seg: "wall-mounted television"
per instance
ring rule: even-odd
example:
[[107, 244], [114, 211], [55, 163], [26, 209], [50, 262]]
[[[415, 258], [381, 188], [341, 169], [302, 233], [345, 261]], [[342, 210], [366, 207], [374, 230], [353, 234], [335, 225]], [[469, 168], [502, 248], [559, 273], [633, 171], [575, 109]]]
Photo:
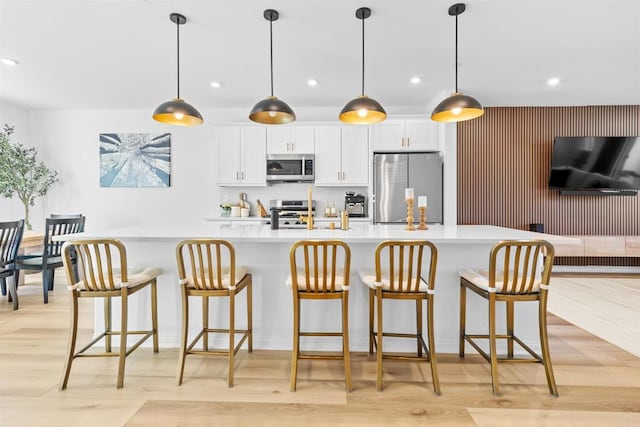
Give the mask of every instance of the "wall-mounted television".
[[556, 137], [554, 143], [549, 186], [556, 189], [574, 191], [586, 191], [608, 193], [630, 193], [635, 194], [640, 188], [640, 137], [636, 136], [629, 137]]

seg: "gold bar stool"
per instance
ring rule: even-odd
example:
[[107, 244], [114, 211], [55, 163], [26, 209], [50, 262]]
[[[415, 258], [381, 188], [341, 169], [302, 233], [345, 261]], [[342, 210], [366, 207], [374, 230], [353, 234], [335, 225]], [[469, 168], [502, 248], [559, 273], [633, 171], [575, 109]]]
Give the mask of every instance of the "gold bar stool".
[[[351, 373], [349, 351], [348, 324], [348, 300], [350, 261], [351, 254], [349, 246], [345, 242], [333, 240], [319, 241], [304, 240], [295, 242], [290, 249], [290, 265], [291, 273], [286, 282], [286, 286], [292, 289], [294, 310], [293, 343], [290, 391], [296, 391], [298, 359], [327, 359], [331, 360], [340, 359], [344, 360], [346, 390], [351, 392]], [[300, 332], [300, 301], [303, 299], [315, 300], [320, 299], [340, 299], [342, 303], [342, 332]], [[342, 336], [342, 355], [329, 355], [307, 354], [300, 352], [300, 336]], [[297, 260], [297, 254], [301, 254], [303, 267], [299, 267]], [[342, 267], [338, 266], [341, 259]]]
[[[157, 277], [164, 272], [159, 268], [150, 268], [138, 272], [128, 271], [125, 246], [119, 240], [107, 239], [85, 240], [86, 239], [66, 241], [62, 247], [63, 262], [72, 296], [71, 326], [68, 353], [63, 372], [60, 390], [64, 390], [67, 386], [72, 363], [76, 357], [119, 357], [117, 384], [117, 388], [123, 388], [126, 357], [139, 347], [148, 337], [153, 337], [153, 352], [158, 353], [157, 300]], [[78, 298], [104, 298], [105, 331], [99, 335], [79, 351], [75, 352], [78, 327]], [[128, 331], [128, 297], [149, 285], [151, 289], [151, 316], [152, 330]], [[121, 331], [113, 331], [111, 323], [111, 302], [112, 297], [121, 297]], [[84, 353], [91, 347], [104, 337], [105, 343], [105, 353]], [[120, 336], [120, 346], [117, 352], [112, 351], [111, 336]], [[136, 343], [128, 348], [127, 339], [128, 335], [143, 335]], [[76, 276], [74, 263], [76, 258], [84, 273], [82, 279]]]
[[[232, 244], [226, 240], [208, 239], [189, 239], [179, 243], [176, 250], [176, 255], [182, 298], [182, 334], [177, 377], [177, 385], [182, 384], [186, 356], [190, 354], [209, 355], [224, 355], [228, 357], [228, 386], [233, 387], [234, 357], [244, 342], [248, 341], [248, 351], [252, 353], [252, 277], [245, 266], [236, 266], [235, 250]], [[229, 329], [209, 328], [209, 297], [229, 297]], [[202, 297], [202, 329], [188, 346], [189, 296]], [[245, 288], [247, 289], [246, 297], [247, 311], [247, 329], [235, 329], [235, 296]], [[225, 333], [229, 335], [228, 350], [209, 350], [208, 333]], [[202, 337], [202, 351], [193, 349]], [[239, 342], [234, 346], [235, 334], [242, 334]], [[185, 265], [185, 250], [188, 254], [188, 274]]]
[[[434, 394], [441, 395], [436, 360], [434, 333], [434, 319], [433, 314], [437, 257], [437, 249], [433, 243], [425, 240], [412, 240], [410, 241], [384, 241], [377, 246], [375, 254], [375, 272], [363, 270], [359, 272], [360, 279], [369, 289], [369, 354], [373, 354], [374, 346], [376, 351], [377, 367], [377, 390], [382, 391], [383, 359], [430, 361]], [[383, 332], [383, 299], [414, 300], [416, 304], [416, 333], [395, 333]], [[383, 353], [383, 340], [384, 336], [416, 339], [417, 355], [392, 355]], [[425, 246], [429, 251], [429, 269], [427, 282], [422, 278], [422, 262]], [[423, 338], [422, 301], [427, 303], [427, 346]], [[385, 258], [389, 261], [384, 269], [382, 265]], [[377, 323], [374, 329], [374, 319], [377, 311]]]
[[[546, 313], [549, 282], [554, 256], [554, 247], [543, 239], [530, 241], [502, 241], [495, 245], [490, 252], [489, 271], [465, 269], [460, 274], [460, 324], [459, 355], [464, 358], [465, 348], [465, 341], [470, 343], [491, 365], [492, 382], [494, 395], [500, 395], [498, 376], [498, 362], [529, 362], [540, 363], [544, 365], [549, 389], [551, 394], [557, 398], [558, 394], [551, 363], [548, 340]], [[537, 354], [519, 338], [514, 333], [514, 303], [520, 301], [537, 301], [540, 340], [542, 355]], [[489, 334], [482, 335], [466, 333], [466, 293], [468, 289], [488, 300]], [[496, 301], [504, 301], [506, 305], [506, 334], [496, 334]], [[507, 339], [507, 357], [498, 357], [496, 349], [497, 339]], [[528, 359], [514, 357], [514, 341], [533, 357]], [[476, 343], [474, 339], [489, 339], [489, 355]]]

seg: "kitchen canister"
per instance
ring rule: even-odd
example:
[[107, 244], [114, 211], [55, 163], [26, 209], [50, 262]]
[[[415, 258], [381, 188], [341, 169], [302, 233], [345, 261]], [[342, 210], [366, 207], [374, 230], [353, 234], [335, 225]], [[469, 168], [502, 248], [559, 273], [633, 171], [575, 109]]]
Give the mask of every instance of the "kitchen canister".
[[240, 217], [241, 213], [241, 210], [240, 206], [231, 206], [231, 217]]
[[241, 208], [240, 211], [240, 216], [243, 217], [249, 217], [250, 209], [248, 208]]

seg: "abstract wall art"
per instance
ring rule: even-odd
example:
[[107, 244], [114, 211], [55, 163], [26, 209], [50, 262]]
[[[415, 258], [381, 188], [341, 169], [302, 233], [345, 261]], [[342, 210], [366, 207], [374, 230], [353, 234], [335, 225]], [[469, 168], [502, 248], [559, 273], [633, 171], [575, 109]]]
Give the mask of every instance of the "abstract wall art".
[[171, 134], [113, 133], [100, 134], [100, 187], [170, 187], [171, 147]]

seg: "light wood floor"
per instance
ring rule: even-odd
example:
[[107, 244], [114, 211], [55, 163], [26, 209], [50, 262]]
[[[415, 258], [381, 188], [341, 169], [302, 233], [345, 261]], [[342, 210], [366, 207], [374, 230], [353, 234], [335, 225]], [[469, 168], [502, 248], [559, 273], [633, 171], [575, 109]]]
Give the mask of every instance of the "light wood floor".
[[[298, 392], [289, 392], [289, 352], [271, 351], [239, 352], [236, 368], [236, 386], [230, 389], [226, 388], [226, 362], [220, 358], [188, 357], [184, 385], [176, 387], [177, 350], [164, 348], [155, 356], [149, 348], [138, 349], [128, 360], [124, 389], [116, 391], [116, 359], [82, 359], [74, 362], [68, 390], [59, 392], [58, 385], [67, 343], [68, 317], [68, 294], [59, 276], [48, 306], [43, 304], [38, 282], [20, 288], [21, 308], [14, 313], [3, 296], [0, 304], [0, 426], [252, 426], [391, 426], [430, 425], [471, 426], [640, 426], [640, 359], [554, 316], [550, 317], [551, 349], [560, 395], [557, 399], [549, 396], [542, 367], [538, 365], [503, 365], [499, 371], [504, 395], [496, 399], [491, 392], [489, 365], [477, 356], [469, 355], [463, 361], [451, 354], [438, 354], [442, 397], [433, 396], [428, 365], [385, 361], [385, 389], [381, 394], [375, 391], [375, 360], [365, 354], [354, 354], [352, 361], [354, 392], [344, 393], [342, 363], [334, 361], [300, 361]], [[92, 322], [91, 301], [82, 301], [83, 337], [90, 337]]]
[[564, 276], [553, 277], [551, 282], [548, 311], [610, 342], [635, 355], [640, 357], [640, 276], [631, 277], [627, 276], [606, 276], [600, 277], [578, 276]]

